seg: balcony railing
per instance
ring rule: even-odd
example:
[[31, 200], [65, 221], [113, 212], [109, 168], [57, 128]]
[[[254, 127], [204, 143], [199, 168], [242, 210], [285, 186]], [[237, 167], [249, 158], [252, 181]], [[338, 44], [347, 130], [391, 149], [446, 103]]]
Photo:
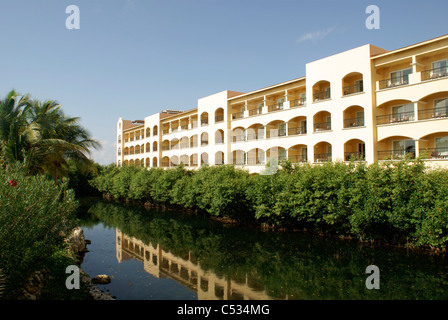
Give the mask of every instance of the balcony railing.
[[306, 156], [298, 155], [292, 155], [288, 156], [288, 159], [293, 163], [304, 163], [308, 161]]
[[381, 160], [401, 160], [406, 158], [407, 157], [411, 158], [409, 159], [414, 159], [415, 157], [415, 153], [414, 151], [396, 150], [382, 150], [378, 151], [378, 159]]
[[415, 120], [414, 119], [414, 113], [415, 112], [411, 111], [409, 112], [405, 112], [394, 114], [389, 114], [385, 115], [377, 116], [377, 123], [378, 125], [383, 124], [390, 124], [406, 122]]
[[321, 92], [313, 93], [313, 99], [314, 101], [318, 101], [323, 100], [330, 99], [330, 92], [328, 91], [325, 91]]
[[232, 141], [234, 143], [239, 142], [246, 141], [246, 136], [244, 135], [234, 135]]
[[448, 160], [448, 147], [441, 147], [437, 148], [430, 148], [420, 149], [420, 155], [425, 159], [444, 160]]
[[247, 141], [254, 140], [260, 140], [264, 139], [264, 133], [261, 133], [261, 132], [257, 134], [255, 133], [247, 134]]
[[422, 71], [421, 74], [421, 79], [422, 81], [426, 80], [439, 79], [437, 78], [447, 77], [448, 75], [448, 67], [439, 67], [441, 68], [436, 68], [428, 70]]
[[169, 129], [163, 129], [162, 132], [162, 134], [167, 135], [165, 134], [169, 134]]
[[215, 116], [215, 123], [224, 121], [224, 115], [217, 115], [219, 116]]
[[201, 126], [208, 125], [208, 119], [201, 119]]
[[331, 130], [331, 122], [323, 122], [321, 123], [315, 123], [314, 126], [314, 132], [326, 131]]
[[314, 154], [314, 162], [327, 162], [332, 161], [332, 154], [330, 153], [317, 153], [319, 154]]
[[288, 135], [297, 135], [306, 134], [307, 132], [307, 130], [305, 126], [301, 126], [303, 127], [292, 127], [288, 128]]
[[298, 99], [294, 100], [291, 100], [290, 103], [290, 108], [297, 107], [305, 106], [306, 104], [306, 97]]
[[344, 119], [344, 128], [360, 127], [365, 125], [364, 120], [364, 118], [351, 118], [349, 119]]
[[233, 113], [232, 116], [232, 120], [239, 119], [244, 117], [244, 113], [242, 110], [241, 112]]
[[405, 85], [409, 83], [409, 76], [407, 75], [403, 75], [398, 77], [393, 77], [389, 79], [381, 80], [379, 82], [379, 89], [393, 88], [393, 87]]
[[250, 165], [264, 165], [265, 163], [265, 159], [261, 158], [253, 158], [249, 157], [247, 161], [247, 164]]
[[188, 130], [188, 124], [184, 124], [186, 125], [181, 125], [181, 130]]
[[283, 103], [279, 103], [272, 105], [268, 106], [268, 112], [271, 112], [279, 110], [283, 110]]
[[170, 150], [170, 147], [168, 146], [162, 146], [161, 149], [162, 151], [166, 151]]
[[359, 161], [364, 161], [365, 159], [365, 152], [346, 152], [344, 153], [345, 157], [345, 161], [352, 161], [350, 160]]
[[419, 110], [418, 113], [418, 119], [421, 120], [432, 119], [443, 118], [447, 118], [448, 116], [448, 107], [444, 107], [446, 108], [438, 108]]
[[249, 115], [250, 116], [259, 115], [257, 114], [262, 114], [262, 108], [255, 108], [257, 109], [252, 109], [248, 111]]
[[344, 96], [347, 95], [353, 94], [361, 92], [363, 92], [363, 83], [361, 82], [360, 84], [350, 85], [352, 86], [347, 86], [343, 88], [343, 92]]

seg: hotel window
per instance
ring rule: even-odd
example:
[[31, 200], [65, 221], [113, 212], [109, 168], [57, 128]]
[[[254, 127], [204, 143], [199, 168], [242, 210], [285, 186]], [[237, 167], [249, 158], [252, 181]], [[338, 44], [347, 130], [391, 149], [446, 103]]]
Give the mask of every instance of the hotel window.
[[447, 60], [441, 60], [432, 63], [432, 67], [433, 75], [440, 75], [440, 76], [448, 74], [447, 73]]
[[278, 101], [278, 105], [279, 109], [283, 109], [284, 101], [285, 103], [285, 98], [279, 98]]
[[400, 71], [395, 71], [390, 73], [390, 77], [391, 85], [395, 85], [408, 84], [409, 82], [409, 74], [412, 74], [412, 68], [407, 68], [409, 69], [398, 70]]
[[398, 141], [393, 141], [393, 150], [394, 154], [400, 156], [404, 156], [405, 153], [415, 154], [415, 141], [413, 140], [396, 140]]
[[392, 107], [392, 117], [391, 122], [410, 121], [414, 120], [414, 107], [412, 103], [408, 104], [402, 105]]
[[448, 155], [448, 136], [444, 136], [446, 137], [440, 137], [435, 139], [436, 152], [444, 153], [444, 155]]
[[442, 99], [434, 100], [434, 113], [436, 117], [440, 117], [447, 116], [448, 114], [448, 98], [446, 98]]

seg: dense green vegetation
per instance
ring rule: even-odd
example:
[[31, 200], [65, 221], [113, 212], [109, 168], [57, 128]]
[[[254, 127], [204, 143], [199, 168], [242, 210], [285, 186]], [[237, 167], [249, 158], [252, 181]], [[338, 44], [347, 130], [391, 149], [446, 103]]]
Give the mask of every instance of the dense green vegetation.
[[310, 164], [296, 165], [285, 163], [274, 175], [251, 175], [232, 166], [204, 166], [196, 171], [185, 170], [182, 166], [167, 170], [154, 168], [148, 169], [129, 166], [118, 169], [113, 166], [106, 167], [90, 182], [96, 189], [117, 199], [124, 199], [150, 203], [155, 205], [190, 209], [217, 217], [229, 217], [238, 221], [283, 228], [293, 228], [352, 237], [366, 240], [422, 247], [445, 248], [448, 242], [448, 171], [440, 169], [429, 170], [420, 159], [371, 164], [334, 162], [316, 166]]
[[78, 204], [73, 191], [67, 188], [67, 180], [56, 184], [50, 179], [42, 175], [28, 176], [24, 174], [25, 170], [22, 166], [16, 165], [0, 171], [0, 241], [1, 245], [0, 256], [0, 270], [5, 279], [3, 295], [7, 298], [14, 298], [20, 295], [23, 286], [30, 275], [35, 271], [42, 269], [56, 251], [63, 250], [63, 240], [76, 225], [76, 220], [74, 216]]
[[[89, 133], [79, 123], [79, 118], [66, 116], [57, 102], [50, 100], [42, 102], [31, 98], [29, 94], [22, 95], [12, 90], [4, 99], [0, 99], [0, 241], [1, 245], [0, 256], [0, 297], [11, 299], [19, 297], [28, 278], [35, 271], [39, 271], [45, 266], [55, 266], [61, 261], [71, 262], [69, 258], [62, 259], [64, 251], [63, 240], [76, 225], [75, 213], [77, 206], [74, 189], [81, 194], [87, 189], [79, 187], [96, 174], [97, 167], [89, 157], [90, 149], [100, 147], [99, 143], [91, 138]], [[51, 276], [53, 280], [57, 277], [61, 270]], [[51, 292], [46, 291], [46, 298], [51, 297]]]

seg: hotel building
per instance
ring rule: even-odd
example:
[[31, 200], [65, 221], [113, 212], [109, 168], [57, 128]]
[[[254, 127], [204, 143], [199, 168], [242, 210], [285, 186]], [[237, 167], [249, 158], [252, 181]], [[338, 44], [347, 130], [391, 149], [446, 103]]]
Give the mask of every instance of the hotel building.
[[253, 173], [258, 173], [265, 169], [267, 163], [273, 163], [288, 159], [295, 163], [307, 162], [316, 163], [334, 161], [365, 160], [368, 164], [379, 161], [403, 159], [407, 154], [411, 158], [421, 155], [430, 166], [448, 167], [448, 34], [409, 46], [391, 51], [368, 44], [306, 64], [306, 76], [246, 93], [231, 91], [224, 91], [199, 99], [196, 108], [185, 111], [166, 110], [137, 121], [119, 119], [117, 123], [117, 157], [116, 162], [118, 166], [133, 164], [146, 167], [173, 167], [182, 163], [187, 167], [192, 168], [207, 164], [211, 165], [232, 164], [246, 169]]

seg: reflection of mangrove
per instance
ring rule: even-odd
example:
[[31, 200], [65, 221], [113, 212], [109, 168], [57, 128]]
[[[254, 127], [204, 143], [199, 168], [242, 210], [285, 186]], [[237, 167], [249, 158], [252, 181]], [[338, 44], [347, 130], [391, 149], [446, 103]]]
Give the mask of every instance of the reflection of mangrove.
[[242, 282], [237, 279], [221, 278], [211, 272], [204, 271], [190, 252], [182, 257], [176, 256], [170, 252], [165, 250], [159, 245], [154, 246], [150, 243], [146, 244], [139, 240], [132, 237], [127, 236], [117, 229], [116, 236], [117, 258], [119, 262], [129, 259], [131, 257], [143, 262], [145, 271], [158, 278], [166, 276], [174, 280], [195, 291], [198, 295], [198, 299], [203, 300], [221, 299], [228, 300], [240, 300], [271, 299], [255, 281], [247, 277]]
[[[89, 213], [103, 222], [106, 226], [117, 228], [124, 234], [120, 239], [128, 241], [122, 244], [123, 248], [120, 259], [125, 259], [124, 254], [132, 255], [145, 263], [145, 269], [153, 275], [168, 276], [198, 291], [198, 297], [206, 299], [236, 299], [239, 293], [241, 298], [252, 298], [257, 299], [263, 295], [273, 299], [447, 299], [448, 292], [445, 288], [448, 279], [446, 262], [441, 257], [411, 254], [405, 252], [380, 248], [361, 247], [358, 243], [340, 242], [330, 239], [316, 239], [302, 234], [262, 232], [257, 230], [226, 226], [218, 222], [177, 212], [158, 212], [120, 203], [99, 201], [90, 207]], [[365, 286], [366, 275], [365, 268], [372, 264], [379, 265], [381, 272], [381, 290], [367, 290]], [[251, 292], [252, 296], [236, 285], [241, 285]], [[155, 261], [157, 268], [148, 264]]]

